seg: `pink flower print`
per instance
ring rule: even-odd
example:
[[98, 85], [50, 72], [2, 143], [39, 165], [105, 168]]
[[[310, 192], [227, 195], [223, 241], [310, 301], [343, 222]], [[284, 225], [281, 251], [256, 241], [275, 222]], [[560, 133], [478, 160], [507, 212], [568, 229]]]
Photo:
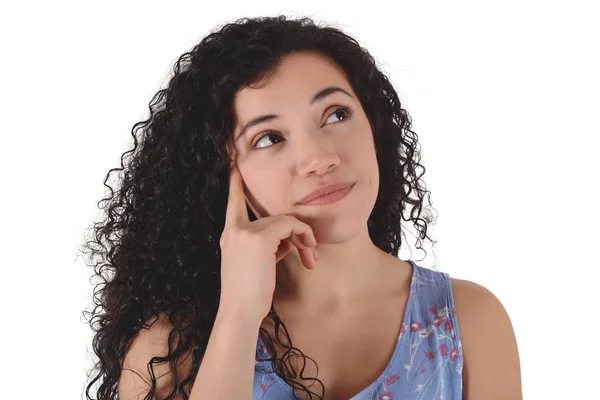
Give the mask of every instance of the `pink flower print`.
[[390, 376], [389, 376], [387, 380], [386, 379], [386, 384], [388, 387], [390, 386], [400, 379], [400, 376], [395, 374]]
[[[268, 387], [264, 382], [261, 382], [260, 386], [263, 393], [261, 397], [261, 399], [263, 399], [267, 393], [267, 390], [272, 386], [277, 383], [277, 381], [273, 381]], [[264, 380], [264, 377], [263, 378]]]
[[455, 360], [458, 358], [459, 354], [458, 348], [454, 348], [451, 353], [450, 355], [450, 359], [454, 361]]
[[402, 322], [401, 329], [401, 333], [405, 333], [405, 326]]
[[409, 389], [410, 389], [415, 378], [420, 375], [426, 372], [427, 371], [425, 368], [421, 369], [421, 368], [428, 360], [432, 360], [434, 357], [434, 353], [432, 352], [424, 352], [425, 356], [422, 362], [421, 363], [417, 368], [421, 370], [418, 373], [414, 374], [408, 383], [408, 385]]
[[393, 395], [391, 392], [385, 391], [378, 397], [378, 400], [393, 400]]
[[433, 328], [430, 324], [429, 326], [425, 328], [419, 332], [419, 336], [422, 338], [426, 338], [433, 330]]
[[454, 317], [456, 314], [455, 308], [454, 310], [453, 310], [451, 315]]
[[437, 306], [437, 305], [431, 308], [429, 308], [429, 310], [432, 314], [436, 315], [438, 313]]
[[413, 321], [411, 324], [411, 328], [410, 328], [412, 332], [416, 332], [417, 331], [422, 327], [421, 323], [417, 321]]
[[442, 324], [443, 320], [439, 317], [437, 318], [432, 321], [432, 325], [436, 327], [438, 327]]
[[453, 325], [451, 320], [447, 320], [444, 327], [447, 331], [448, 330], [452, 329]]
[[447, 356], [449, 351], [449, 349], [447, 345], [446, 344], [442, 344], [439, 346], [440, 350], [440, 354], [443, 356]]
[[439, 311], [438, 316], [439, 317], [443, 320], [444, 320], [448, 319], [449, 311], [447, 307], [444, 307]]

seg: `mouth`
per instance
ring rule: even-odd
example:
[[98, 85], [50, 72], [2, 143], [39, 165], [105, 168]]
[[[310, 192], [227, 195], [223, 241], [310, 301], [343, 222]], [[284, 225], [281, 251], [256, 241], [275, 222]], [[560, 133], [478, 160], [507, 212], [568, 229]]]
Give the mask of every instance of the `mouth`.
[[351, 183], [350, 185], [346, 185], [342, 184], [339, 188], [335, 189], [334, 187], [333, 191], [329, 190], [324, 194], [320, 195], [316, 197], [314, 195], [310, 197], [308, 201], [304, 200], [297, 205], [312, 206], [316, 205], [321, 206], [332, 204], [337, 202], [343, 199], [354, 187], [355, 183]]

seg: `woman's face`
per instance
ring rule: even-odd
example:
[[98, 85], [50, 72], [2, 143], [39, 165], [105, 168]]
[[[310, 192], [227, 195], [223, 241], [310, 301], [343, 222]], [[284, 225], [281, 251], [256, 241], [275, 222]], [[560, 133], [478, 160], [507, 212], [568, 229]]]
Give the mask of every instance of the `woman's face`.
[[[245, 88], [236, 93], [233, 106], [234, 110], [233, 155], [243, 178], [247, 203], [258, 218], [274, 215], [292, 215], [311, 226], [319, 242], [340, 243], [354, 236], [365, 227], [375, 203], [379, 187], [379, 174], [371, 127], [358, 99], [345, 77], [344, 71], [328, 58], [313, 52], [301, 52], [286, 56], [266, 85], [257, 89]], [[300, 205], [299, 200], [321, 185], [341, 181], [355, 182], [354, 187], [341, 201], [327, 205]], [[251, 120], [268, 114], [277, 116], [243, 129]], [[322, 90], [330, 87], [341, 88], [313, 101], [313, 97]], [[344, 111], [344, 107], [351, 108], [350, 112]]]

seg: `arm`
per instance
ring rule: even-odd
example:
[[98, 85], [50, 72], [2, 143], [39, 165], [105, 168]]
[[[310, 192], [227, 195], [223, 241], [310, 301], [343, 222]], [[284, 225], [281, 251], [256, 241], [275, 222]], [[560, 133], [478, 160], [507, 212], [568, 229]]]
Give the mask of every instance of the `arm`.
[[[246, 399], [251, 400], [253, 386], [256, 348], [260, 322], [249, 321], [230, 315], [221, 314], [218, 312], [205, 354], [201, 364], [191, 393], [190, 400], [214, 399]], [[236, 384], [232, 384], [233, 378]]]
[[[172, 326], [165, 314], [160, 314], [156, 321], [147, 321], [153, 325], [148, 329], [141, 329], [134, 338], [123, 360], [121, 373], [118, 384], [119, 398], [125, 400], [134, 400], [143, 399], [149, 391], [151, 386], [151, 379], [147, 370], [149, 361], [156, 356], [165, 356], [168, 352], [168, 336]], [[156, 395], [160, 398], [165, 398], [174, 386], [174, 381], [171, 376], [169, 362], [164, 362], [159, 364], [153, 364], [153, 369], [156, 381]], [[192, 369], [192, 349], [177, 360], [177, 373], [180, 382], [188, 376]], [[178, 395], [177, 399], [182, 399]]]
[[463, 371], [463, 399], [514, 400], [522, 400], [520, 363], [516, 339], [510, 319], [504, 307], [494, 294], [483, 286], [469, 281], [452, 278], [452, 288], [454, 296], [456, 313], [463, 349], [464, 366]]
[[[218, 399], [251, 399], [254, 373], [256, 344], [260, 323], [248, 321], [218, 312], [205, 354], [194, 382], [189, 400]], [[125, 357], [118, 386], [119, 396], [121, 400], [142, 400], [149, 391], [151, 379], [146, 367], [152, 357], [166, 355], [168, 350], [167, 342], [169, 333], [172, 327], [166, 316], [162, 315], [150, 329], [140, 331], [133, 341], [131, 346]], [[173, 388], [174, 381], [171, 376], [169, 362], [153, 365], [157, 385], [156, 392], [159, 398], [164, 398]], [[192, 369], [191, 350], [177, 362], [177, 373], [180, 382], [188, 376]], [[235, 376], [235, 385], [231, 384], [231, 378]], [[176, 399], [182, 399], [177, 394]]]

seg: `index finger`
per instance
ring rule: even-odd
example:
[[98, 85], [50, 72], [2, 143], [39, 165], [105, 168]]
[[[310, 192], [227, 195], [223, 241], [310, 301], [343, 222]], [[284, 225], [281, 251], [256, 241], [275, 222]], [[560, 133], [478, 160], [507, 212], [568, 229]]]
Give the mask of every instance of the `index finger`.
[[241, 174], [235, 162], [234, 161], [230, 168], [229, 179], [229, 189], [228, 200], [225, 219], [225, 228], [241, 223], [250, 222], [246, 207], [245, 198], [243, 188], [243, 182]]

